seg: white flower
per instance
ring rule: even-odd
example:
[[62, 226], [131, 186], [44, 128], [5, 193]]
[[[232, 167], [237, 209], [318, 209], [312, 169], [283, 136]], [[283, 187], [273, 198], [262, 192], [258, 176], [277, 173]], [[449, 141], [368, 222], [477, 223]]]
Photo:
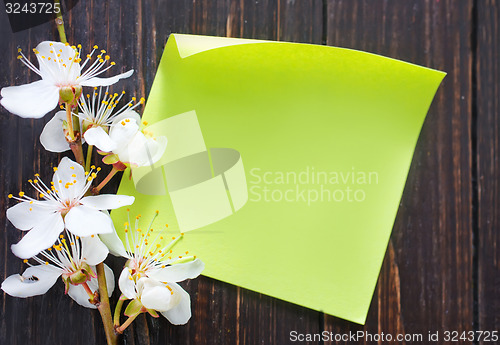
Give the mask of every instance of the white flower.
[[[109, 135], [102, 131], [99, 133], [95, 132], [92, 139], [96, 146], [100, 151], [99, 153], [105, 156], [102, 161], [106, 164], [114, 164], [118, 163], [118, 166], [122, 166], [122, 170], [129, 166], [134, 167], [150, 166], [159, 161], [165, 152], [167, 145], [167, 138], [164, 136], [155, 137], [151, 132], [146, 131], [146, 128], [141, 128], [140, 118], [136, 116], [115, 118], [110, 127]], [[142, 123], [147, 126], [147, 121]]]
[[126, 316], [134, 316], [135, 313], [148, 312], [153, 316], [157, 317], [157, 310], [174, 325], [182, 325], [187, 323], [191, 317], [191, 307], [189, 294], [177, 284], [172, 282], [164, 283], [148, 277], [136, 278], [132, 280], [128, 280], [124, 275], [124, 270], [120, 277], [119, 283], [121, 291], [125, 297], [133, 300], [125, 312]]
[[96, 77], [116, 64], [109, 62], [110, 58], [103, 49], [92, 63], [93, 54], [99, 48], [95, 45], [92, 51], [81, 64], [81, 44], [77, 47], [57, 42], [43, 41], [34, 50], [39, 64], [38, 68], [18, 49], [19, 54], [18, 59], [40, 76], [42, 80], [19, 86], [14, 86], [2, 88], [1, 93], [2, 98], [0, 102], [7, 110], [21, 117], [34, 118], [40, 118], [56, 107], [60, 99], [60, 90], [64, 87], [78, 95], [82, 86], [107, 86], [116, 83], [119, 79], [126, 78], [133, 74], [133, 70], [108, 78]]
[[81, 166], [64, 156], [58, 167], [54, 169], [53, 179], [49, 187], [38, 179], [39, 174], [35, 174], [35, 179], [29, 181], [39, 194], [39, 200], [26, 196], [23, 191], [19, 193], [19, 197], [9, 196], [21, 202], [7, 210], [7, 217], [16, 228], [29, 231], [19, 242], [11, 247], [14, 254], [20, 258], [27, 259], [37, 254], [42, 250], [53, 245], [59, 235], [65, 228], [75, 235], [85, 237], [94, 234], [109, 233], [114, 231], [111, 218], [100, 210], [114, 209], [134, 203], [134, 197], [119, 195], [111, 195], [85, 196], [93, 180], [96, 176], [95, 172], [85, 172]]
[[[90, 308], [97, 308], [94, 304], [90, 303], [88, 291], [92, 293], [98, 289], [98, 285], [94, 266], [104, 261], [108, 254], [108, 250], [98, 237], [94, 235], [82, 239], [66, 231], [68, 243], [62, 234], [56, 244], [41, 252], [40, 256], [31, 258], [40, 265], [33, 265], [24, 260], [30, 267], [25, 270], [22, 275], [17, 274], [9, 276], [1, 285], [2, 290], [11, 296], [24, 298], [44, 294], [55, 284], [58, 278], [62, 276], [65, 287], [65, 292], [80, 305]], [[114, 276], [112, 270], [104, 264], [109, 297], [114, 289]]]
[[[115, 149], [115, 145], [108, 136], [109, 129], [114, 122], [127, 118], [132, 118], [140, 122], [140, 116], [134, 110], [138, 105], [145, 103], [143, 98], [135, 104], [136, 99], [135, 97], [116, 112], [116, 108], [125, 93], [124, 90], [119, 96], [117, 93], [111, 94], [108, 88], [104, 89], [95, 87], [93, 95], [87, 94], [86, 96], [82, 94], [78, 103], [80, 110], [79, 114], [73, 114], [79, 118], [82, 137], [82, 141], [98, 147], [102, 151], [109, 152]], [[45, 126], [40, 136], [40, 141], [46, 150], [53, 152], [63, 152], [70, 149], [69, 143], [66, 139], [63, 128], [63, 122], [66, 121], [67, 116], [65, 111], [59, 111], [55, 115]]]
[[163, 245], [164, 236], [160, 234], [151, 239], [154, 232], [151, 228], [153, 220], [146, 231], [138, 227], [139, 215], [136, 219], [135, 230], [129, 228], [129, 222], [125, 223], [125, 247], [115, 233], [108, 235], [100, 236], [104, 243], [108, 245], [111, 253], [121, 255], [129, 259], [119, 278], [119, 287], [125, 298], [140, 302], [138, 312], [149, 311], [153, 316], [157, 310], [173, 324], [178, 325], [187, 323], [191, 316], [190, 297], [188, 293], [176, 283], [189, 279], [195, 278], [204, 270], [204, 263], [194, 256], [174, 256], [171, 248], [184, 236], [173, 237], [169, 244]]
[[[112, 144], [113, 150], [106, 150], [110, 148], [96, 143], [96, 147], [102, 151], [101, 154], [108, 154], [103, 158], [103, 162], [107, 164], [114, 164], [120, 162], [125, 166], [139, 167], [152, 165], [160, 160], [164, 153], [167, 145], [167, 138], [164, 136], [155, 137], [152, 133], [140, 128], [140, 119], [133, 117], [114, 119], [109, 132], [109, 139]], [[104, 142], [103, 138], [100, 142]], [[148, 123], [142, 123], [145, 125]]]

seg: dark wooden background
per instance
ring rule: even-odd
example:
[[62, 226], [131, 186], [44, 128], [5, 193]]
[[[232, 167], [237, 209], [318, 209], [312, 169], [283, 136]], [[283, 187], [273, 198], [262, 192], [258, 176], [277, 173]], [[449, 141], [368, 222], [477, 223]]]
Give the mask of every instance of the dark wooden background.
[[[448, 73], [431, 107], [421, 133], [396, 221], [365, 327], [204, 277], [184, 284], [192, 297], [193, 317], [187, 326], [172, 326], [164, 319], [140, 318], [124, 335], [125, 344], [288, 344], [291, 330], [303, 333], [330, 331], [341, 333], [363, 330], [373, 333], [424, 333], [439, 331], [500, 330], [500, 102], [500, 71], [499, 38], [500, 1], [489, 0], [154, 0], [81, 0], [65, 18], [68, 40], [86, 47], [96, 43], [108, 51], [122, 70], [135, 68], [136, 74], [120, 86], [140, 97], [148, 95], [165, 42], [171, 32], [315, 43], [363, 50], [442, 70]], [[44, 296], [19, 300], [3, 294], [0, 300], [0, 344], [106, 344], [98, 313], [80, 307], [63, 294], [63, 284], [59, 283]], [[11, 254], [9, 248], [22, 234], [6, 221], [5, 211], [11, 204], [5, 195], [27, 189], [27, 179], [37, 172], [49, 179], [60, 156], [44, 151], [37, 138], [50, 115], [41, 120], [20, 119], [1, 108], [0, 113], [0, 236], [1, 254], [0, 275], [2, 279], [23, 269], [22, 262]], [[52, 22], [13, 35], [0, 5], [0, 86], [16, 85], [36, 80], [37, 76], [15, 60], [17, 45], [28, 51], [42, 40], [59, 38]], [[109, 261], [117, 273], [124, 261], [114, 258]]]

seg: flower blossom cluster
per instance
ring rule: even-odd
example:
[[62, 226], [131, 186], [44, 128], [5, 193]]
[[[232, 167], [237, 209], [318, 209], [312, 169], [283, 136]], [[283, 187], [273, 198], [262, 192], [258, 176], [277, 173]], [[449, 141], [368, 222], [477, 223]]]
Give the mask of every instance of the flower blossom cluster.
[[[99, 194], [100, 190], [117, 171], [154, 164], [163, 156], [167, 145], [167, 137], [155, 136], [149, 131], [136, 109], [146, 101], [142, 98], [124, 101], [125, 91], [115, 93], [110, 90], [110, 86], [132, 75], [133, 69], [107, 78], [101, 75], [116, 65], [104, 49], [95, 46], [85, 55], [81, 45], [72, 46], [67, 43], [43, 41], [33, 50], [37, 61], [35, 65], [19, 48], [17, 58], [42, 79], [28, 84], [1, 88], [0, 104], [10, 112], [23, 118], [41, 118], [55, 109], [61, 107], [46, 124], [40, 136], [40, 142], [46, 150], [59, 153], [72, 150], [76, 161], [65, 156], [55, 168], [51, 181], [43, 180], [39, 173], [28, 180], [31, 190], [9, 194], [8, 198], [17, 202], [5, 211], [13, 226], [25, 233], [19, 242], [11, 246], [12, 252], [28, 266], [23, 273], [10, 275], [1, 285], [2, 290], [11, 296], [24, 298], [44, 294], [61, 278], [65, 292], [82, 307], [95, 308], [99, 307], [99, 269], [110, 252], [128, 259], [119, 277], [118, 284], [122, 294], [117, 308], [118, 313], [124, 301], [129, 300], [125, 313], [130, 323], [138, 314], [146, 312], [155, 317], [160, 313], [173, 324], [184, 324], [191, 318], [190, 295], [177, 283], [198, 276], [205, 267], [202, 261], [191, 255], [171, 256], [172, 248], [184, 235], [170, 236], [173, 240], [165, 241], [166, 235], [160, 232], [155, 237], [153, 229], [141, 230], [138, 216], [134, 228], [127, 221], [124, 229], [125, 239], [123, 243], [118, 236], [108, 211], [133, 204], [134, 196], [107, 194]], [[96, 188], [93, 183], [100, 178], [101, 167], [90, 165], [93, 147], [102, 156], [102, 163], [112, 165], [112, 171]], [[104, 264], [105, 284], [110, 297], [116, 287], [113, 271]], [[87, 164], [83, 160], [82, 143], [87, 145]], [[118, 317], [117, 331], [121, 332], [129, 323], [120, 326]]]

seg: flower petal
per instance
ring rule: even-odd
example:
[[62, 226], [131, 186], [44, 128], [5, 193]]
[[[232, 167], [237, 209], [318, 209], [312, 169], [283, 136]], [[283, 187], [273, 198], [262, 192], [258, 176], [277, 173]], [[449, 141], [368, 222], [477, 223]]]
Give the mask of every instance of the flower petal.
[[58, 194], [63, 196], [67, 199], [73, 199], [79, 196], [82, 192], [86, 182], [86, 178], [85, 174], [84, 169], [81, 165], [66, 157], [63, 157], [58, 166], [56, 171], [53, 176], [53, 181], [55, 188], [59, 191]]
[[149, 278], [141, 278], [138, 283], [140, 292], [142, 290], [140, 298], [141, 302], [147, 309], [151, 309], [156, 310], [162, 312], [169, 310], [173, 308], [180, 302], [181, 296], [180, 294], [175, 294], [173, 290], [172, 291], [163, 284]]
[[130, 205], [134, 203], [135, 198], [132, 196], [120, 195], [105, 194], [101, 195], [93, 196], [88, 196], [81, 199], [80, 203], [88, 207], [92, 208], [96, 210], [104, 210], [115, 209], [124, 206]]
[[65, 217], [66, 228], [75, 235], [82, 237], [92, 236], [92, 234], [110, 233], [114, 230], [110, 216], [93, 208], [82, 205], [72, 208]]
[[40, 141], [46, 150], [52, 152], [63, 152], [69, 150], [70, 146], [65, 137], [63, 129], [63, 121], [66, 120], [66, 111], [58, 111], [55, 115], [45, 126], [40, 136]]
[[98, 236], [94, 235], [93, 236], [81, 238], [82, 246], [81, 258], [89, 265], [96, 265], [104, 261], [108, 255], [109, 251], [105, 244], [100, 240]]
[[138, 125], [141, 121], [141, 117], [136, 111], [128, 109], [121, 113], [113, 119], [112, 125], [114, 125], [128, 118], [131, 119], [135, 120]]
[[[139, 131], [139, 127], [133, 134], [128, 132], [128, 142], [121, 145], [117, 145], [117, 149], [112, 152], [118, 155], [121, 162], [134, 164], [135, 166], [139, 166], [139, 163], [143, 160], [148, 160], [148, 153], [145, 148], [146, 139], [143, 133]], [[128, 125], [124, 126], [117, 125], [116, 127], [112, 127], [112, 130], [116, 128], [116, 132], [123, 136], [128, 127], [131, 128], [132, 126]], [[120, 127], [123, 127], [123, 130], [120, 130]], [[123, 139], [122, 142], [126, 142]]]
[[80, 305], [87, 308], [93, 309], [97, 309], [97, 307], [93, 304], [89, 302], [89, 295], [81, 284], [79, 285], [74, 285], [70, 284], [69, 287], [68, 291], [68, 295], [76, 302]]
[[0, 100], [0, 104], [12, 113], [24, 118], [40, 118], [42, 117], [57, 106], [59, 99], [59, 91], [58, 87], [43, 80], [38, 81], [23, 85], [2, 88], [1, 92], [2, 99]]
[[[112, 294], [114, 290], [115, 286], [115, 279], [113, 271], [105, 264], [103, 264], [104, 266], [106, 280], [108, 293], [109, 298]], [[98, 291], [98, 282], [96, 278], [92, 278], [88, 283], [89, 287], [94, 291]], [[91, 266], [94, 272], [97, 272], [95, 266]]]
[[106, 280], [107, 284], [108, 296], [109, 298], [113, 294], [115, 287], [115, 281], [114, 272], [111, 270], [112, 269], [105, 264], [104, 265]]
[[172, 324], [177, 325], [182, 325], [187, 323], [191, 317], [191, 308], [190, 297], [188, 293], [177, 284], [173, 283], [168, 284], [173, 290], [174, 294], [180, 297], [177, 305], [171, 309], [167, 311], [161, 313], [164, 317], [168, 319]]
[[164, 282], [178, 282], [183, 281], [187, 279], [192, 279], [198, 277], [203, 270], [205, 265], [201, 260], [197, 259], [191, 262], [176, 264], [171, 266], [167, 266], [164, 268], [160, 268], [153, 270], [148, 271], [148, 276], [159, 281]]
[[113, 232], [108, 234], [100, 234], [99, 236], [101, 240], [107, 247], [110, 253], [114, 255], [115, 256], [127, 257], [127, 254], [124, 246], [121, 240], [118, 236], [115, 229], [113, 227]]
[[134, 70], [133, 69], [126, 72], [112, 77], [106, 78], [94, 77], [80, 83], [80, 85], [85, 86], [90, 86], [94, 87], [101, 86], [108, 86], [114, 84], [120, 80], [121, 79], [127, 78], [131, 76], [133, 74]]
[[109, 136], [102, 127], [98, 126], [99, 127], [92, 127], [87, 130], [84, 134], [84, 138], [89, 145], [93, 145], [97, 147], [100, 151], [110, 152], [116, 148], [116, 144], [111, 140]]
[[43, 201], [31, 204], [27, 201], [23, 201], [8, 209], [7, 209], [6, 213], [7, 217], [12, 224], [18, 229], [23, 230], [27, 230], [31, 229], [51, 216], [55, 211], [55, 209], [50, 208], [50, 206], [45, 207], [45, 203]]
[[163, 156], [165, 152], [168, 141], [166, 137], [164, 136], [160, 136], [155, 138], [150, 138], [147, 143], [147, 147], [149, 151], [151, 154], [151, 159], [152, 163], [148, 164], [151, 165], [159, 161]]
[[118, 282], [121, 293], [127, 297], [127, 299], [134, 299], [138, 296], [137, 295], [134, 282], [131, 278], [131, 276], [128, 268], [126, 267], [125, 266], [120, 275], [119, 280]]
[[[73, 48], [60, 42], [50, 41], [43, 41], [37, 45], [36, 49], [39, 53], [36, 55], [38, 60], [40, 72], [43, 79], [51, 82], [55, 84], [59, 83], [66, 84], [71, 81], [75, 81], [80, 74], [80, 65], [74, 61], [77, 53]], [[56, 59], [63, 62], [55, 63]], [[64, 63], [67, 67], [63, 66]]]
[[156, 138], [147, 138], [142, 132], [138, 131], [133, 137], [131, 141], [125, 146], [122, 146], [114, 152], [119, 155], [121, 161], [128, 163], [136, 167], [147, 166], [153, 165], [155, 163], [163, 156], [167, 145], [167, 138], [163, 136]]
[[137, 121], [133, 118], [126, 118], [118, 122], [111, 125], [109, 133], [110, 137], [116, 144], [116, 149], [112, 152], [116, 153], [119, 151], [124, 150], [131, 141], [135, 135], [139, 130], [139, 126]]
[[52, 213], [52, 214], [36, 225], [22, 238], [20, 242], [11, 246], [12, 252], [17, 256], [23, 259], [27, 259], [52, 246], [55, 242], [60, 233], [64, 230], [64, 223], [60, 213]]
[[11, 296], [24, 298], [44, 294], [53, 286], [61, 274], [62, 270], [51, 265], [40, 265], [27, 268], [22, 275], [17, 274], [9, 276], [2, 284], [1, 287], [3, 291]]

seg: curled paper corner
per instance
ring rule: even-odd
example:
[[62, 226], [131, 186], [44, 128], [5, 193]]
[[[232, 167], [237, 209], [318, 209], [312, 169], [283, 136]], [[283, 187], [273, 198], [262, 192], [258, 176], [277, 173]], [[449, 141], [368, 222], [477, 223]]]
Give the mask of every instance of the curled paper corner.
[[171, 199], [175, 215], [181, 231], [187, 231], [194, 230], [228, 217], [243, 207], [248, 200], [248, 193], [245, 173], [240, 153], [232, 148], [217, 148], [207, 149], [202, 134], [195, 111], [191, 111], [170, 117], [148, 127], [148, 131], [158, 135], [165, 135], [169, 141], [163, 157], [156, 163], [151, 165], [132, 169], [132, 177], [137, 192], [150, 195], [164, 195], [168, 193]]
[[[269, 43], [276, 43], [276, 42], [256, 40], [251, 39], [231, 38], [208, 36], [189, 35], [181, 34], [171, 34], [171, 38], [169, 38], [168, 42], [175, 41], [180, 58], [184, 58], [206, 51], [229, 46], [246, 44]], [[173, 36], [174, 40], [171, 39]]]

